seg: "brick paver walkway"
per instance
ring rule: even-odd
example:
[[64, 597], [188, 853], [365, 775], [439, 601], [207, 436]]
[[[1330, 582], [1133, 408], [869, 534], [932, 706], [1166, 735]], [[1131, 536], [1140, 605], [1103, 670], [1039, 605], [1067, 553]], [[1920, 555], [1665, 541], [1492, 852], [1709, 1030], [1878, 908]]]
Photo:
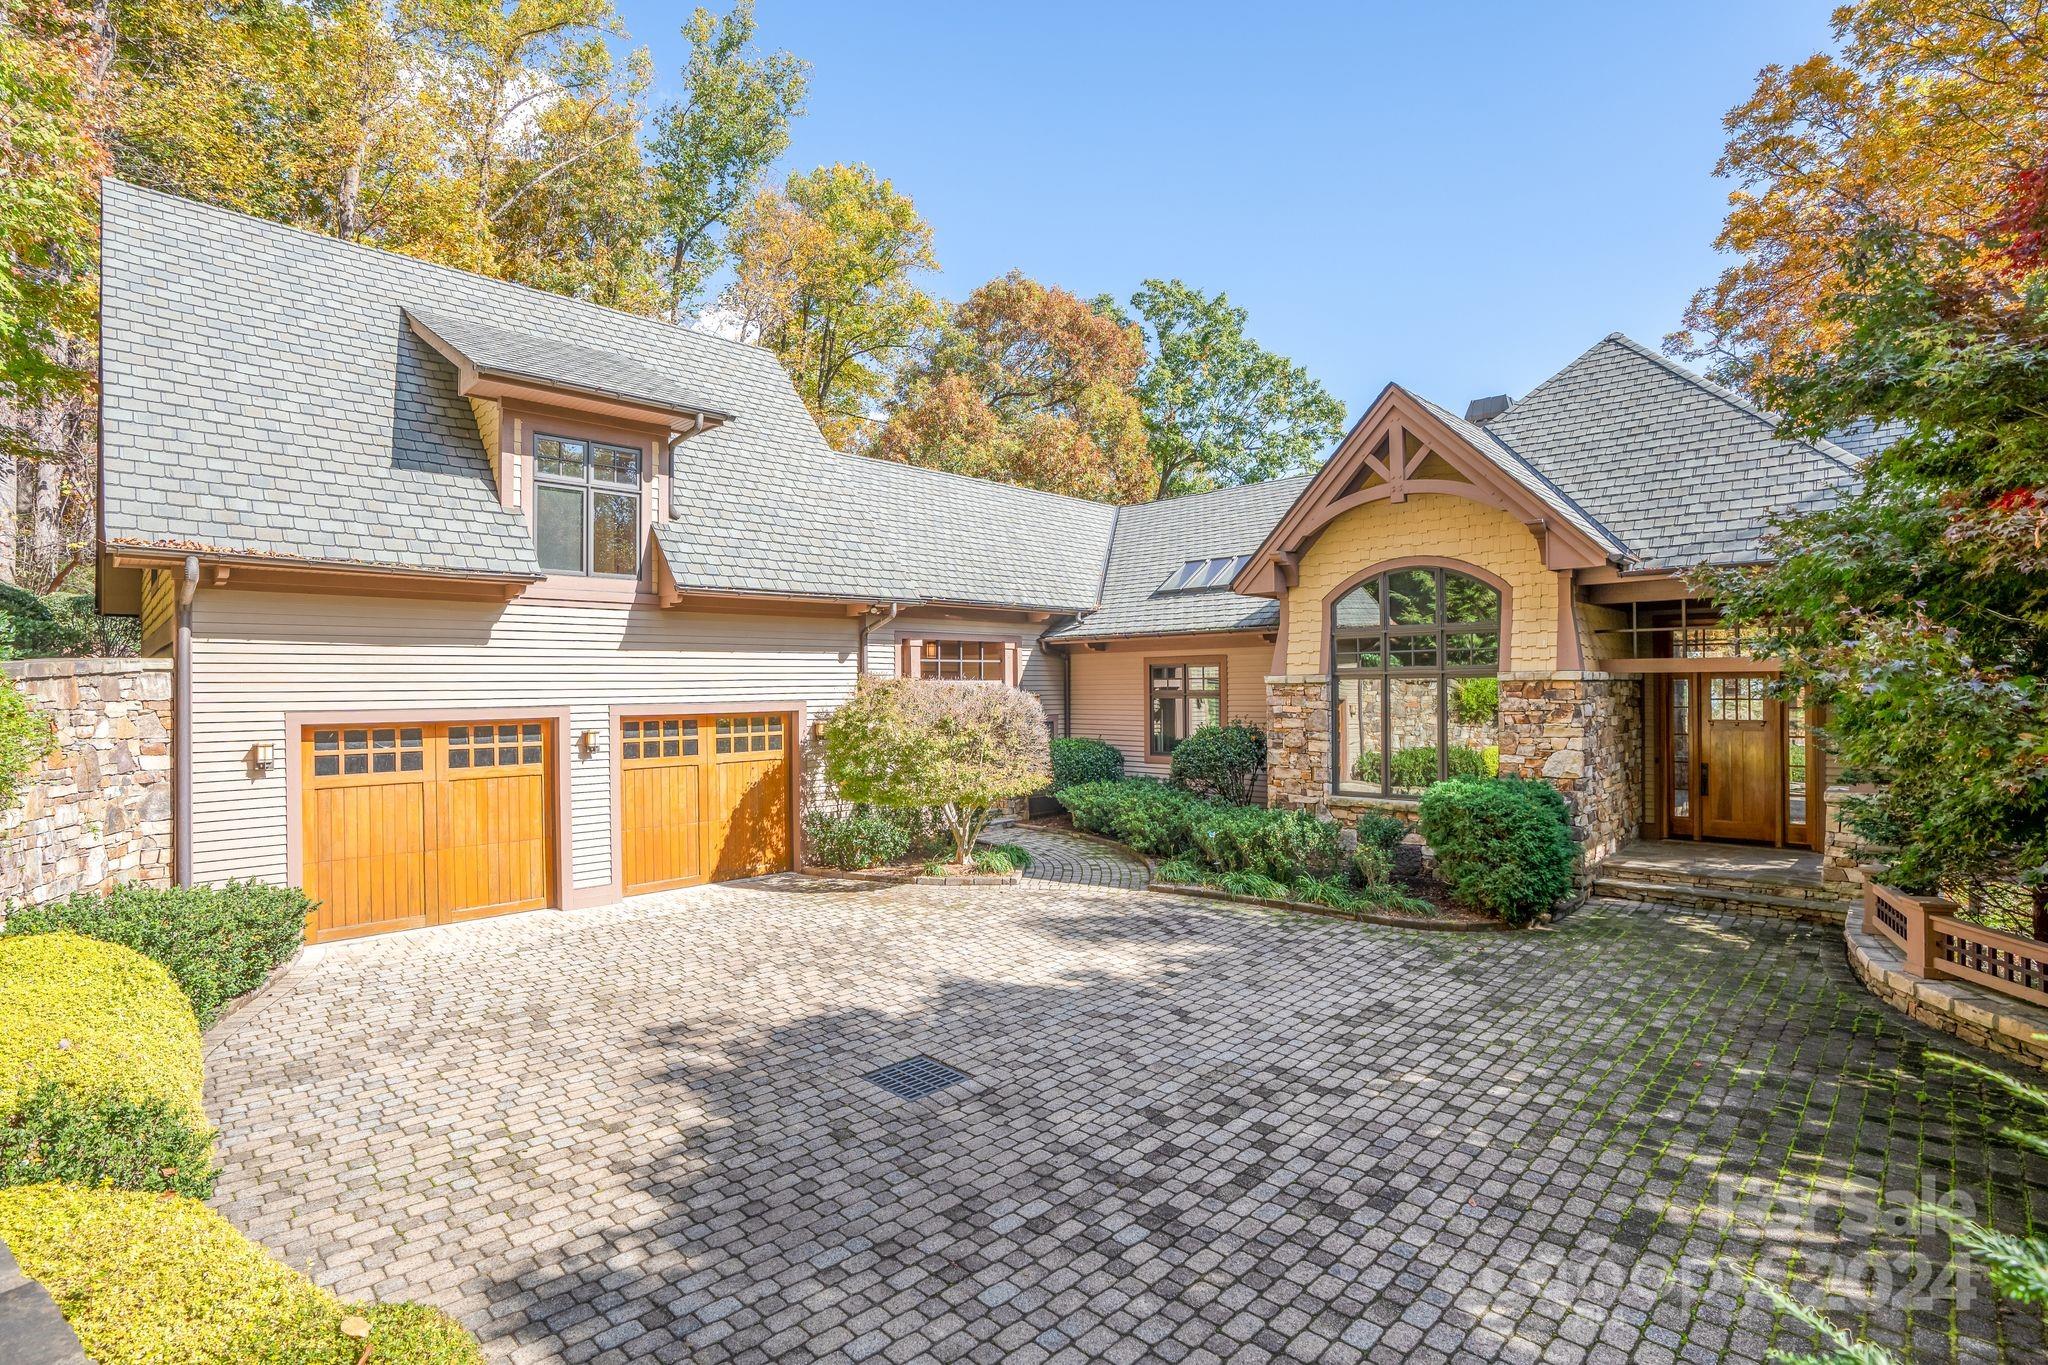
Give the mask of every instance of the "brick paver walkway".
[[[2042, 1360], [2040, 1319], [1984, 1292], [1959, 1306], [1939, 1279], [1922, 1295], [1898, 1203], [1917, 1189], [1993, 1210], [2008, 1229], [2048, 1221], [2048, 1162], [2025, 1163], [1988, 1133], [2013, 1112], [1990, 1088], [1927, 1062], [1937, 1038], [1880, 1007], [1846, 973], [1839, 934], [1815, 927], [1597, 908], [1527, 936], [1433, 935], [1045, 882], [979, 890], [780, 880], [651, 896], [611, 910], [539, 913], [329, 947], [302, 960], [283, 987], [210, 1033], [209, 1093], [226, 1168], [217, 1203], [237, 1223], [325, 1284], [350, 1294], [428, 1298], [461, 1315], [502, 1360], [1249, 1362], [1272, 1360], [1759, 1361], [1770, 1345], [1801, 1346], [1738, 1281], [1703, 1283], [1715, 1264], [1856, 1274], [1864, 1290], [1840, 1315], [1927, 1360]], [[920, 1053], [960, 1068], [971, 1082], [911, 1104], [883, 1096], [862, 1074]]]
[[1030, 853], [1032, 860], [1025, 877], [1077, 885], [1141, 890], [1150, 878], [1144, 862], [1115, 848], [1061, 830], [1020, 826], [1000, 826], [986, 833], [984, 842], [1015, 844]]

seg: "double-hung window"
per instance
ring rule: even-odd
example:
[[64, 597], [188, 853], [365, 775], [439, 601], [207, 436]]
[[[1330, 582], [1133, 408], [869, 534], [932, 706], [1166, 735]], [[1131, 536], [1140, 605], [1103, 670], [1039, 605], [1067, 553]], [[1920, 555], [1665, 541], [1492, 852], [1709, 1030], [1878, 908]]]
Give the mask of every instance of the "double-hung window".
[[550, 573], [637, 578], [639, 570], [642, 451], [636, 448], [588, 440], [536, 434], [533, 444], [536, 491], [536, 527], [540, 568]]
[[1148, 669], [1149, 730], [1148, 746], [1151, 757], [1167, 757], [1184, 738], [1206, 725], [1222, 723], [1222, 666], [1220, 662], [1152, 664]]

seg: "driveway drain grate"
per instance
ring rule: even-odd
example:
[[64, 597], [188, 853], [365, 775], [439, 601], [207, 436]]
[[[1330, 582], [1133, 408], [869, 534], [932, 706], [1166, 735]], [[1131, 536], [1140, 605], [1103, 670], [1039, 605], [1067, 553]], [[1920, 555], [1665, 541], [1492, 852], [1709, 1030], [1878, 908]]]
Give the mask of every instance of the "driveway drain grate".
[[905, 1100], [914, 1100], [969, 1079], [965, 1073], [925, 1056], [917, 1056], [867, 1073], [863, 1078], [885, 1091]]

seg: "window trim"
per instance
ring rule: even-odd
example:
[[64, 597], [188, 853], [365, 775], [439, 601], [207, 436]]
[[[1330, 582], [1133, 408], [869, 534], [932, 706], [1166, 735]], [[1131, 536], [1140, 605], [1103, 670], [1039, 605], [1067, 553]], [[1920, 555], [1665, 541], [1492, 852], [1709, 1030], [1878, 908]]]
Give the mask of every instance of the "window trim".
[[[569, 576], [588, 579], [639, 582], [646, 569], [645, 526], [649, 476], [649, 452], [644, 444], [634, 444], [607, 437], [568, 434], [535, 422], [528, 428], [526, 458], [534, 491], [533, 533], [538, 551], [542, 494], [548, 488], [577, 491], [582, 499], [582, 569], [542, 568], [549, 576]], [[600, 493], [633, 498], [634, 566], [631, 572], [599, 572], [594, 569], [596, 497]], [[541, 440], [578, 443], [586, 448], [583, 478], [579, 481], [541, 471], [538, 448]], [[596, 480], [591, 455], [599, 447], [632, 454], [638, 475], [630, 485]]]
[[1163, 753], [1153, 749], [1152, 711], [1154, 698], [1152, 671], [1154, 667], [1214, 667], [1217, 671], [1218, 723], [1228, 723], [1230, 686], [1227, 655], [1194, 655], [1147, 656], [1140, 659], [1139, 678], [1141, 693], [1140, 721], [1142, 732], [1142, 747], [1147, 761], [1165, 763], [1171, 760], [1171, 751]]
[[[1007, 683], [1009, 679], [1011, 650], [1005, 641], [955, 636], [928, 636], [915, 640], [915, 652], [909, 655], [915, 677], [949, 681], [990, 682]], [[946, 661], [943, 656], [948, 647], [959, 651], [961, 665], [964, 671], [967, 649], [975, 651], [984, 676], [947, 678], [940, 671], [928, 672], [927, 668], [943, 669]], [[996, 671], [995, 677], [985, 676], [991, 657]], [[927, 650], [934, 652], [931, 659], [924, 657]]]
[[[1492, 572], [1464, 561], [1434, 556], [1412, 556], [1383, 561], [1349, 576], [1324, 595], [1320, 617], [1322, 674], [1328, 689], [1328, 789], [1331, 795], [1400, 802], [1418, 802], [1420, 794], [1394, 792], [1386, 732], [1392, 721], [1387, 691], [1394, 677], [1430, 678], [1437, 683], [1439, 781], [1448, 767], [1448, 682], [1456, 677], [1503, 676], [1511, 671], [1513, 594], [1510, 584]], [[1341, 758], [1339, 671], [1336, 665], [1334, 620], [1337, 604], [1356, 588], [1382, 576], [1416, 568], [1463, 574], [1495, 590], [1499, 595], [1498, 619], [1492, 624], [1498, 633], [1498, 656], [1494, 665], [1447, 666], [1443, 660], [1441, 637], [1453, 633], [1453, 623], [1442, 621], [1441, 578], [1439, 584], [1438, 622], [1430, 627], [1396, 628], [1383, 621], [1379, 629], [1383, 635], [1434, 635], [1439, 639], [1438, 662], [1434, 669], [1396, 670], [1386, 662], [1376, 670], [1352, 669], [1341, 674], [1381, 680], [1381, 698], [1383, 774], [1379, 787], [1348, 783]]]
[[992, 647], [1000, 651], [1001, 671], [997, 678], [965, 681], [985, 681], [1013, 687], [1022, 687], [1021, 675], [1024, 662], [1023, 643], [1016, 636], [965, 635], [954, 633], [927, 634], [906, 632], [895, 638], [896, 676], [913, 679], [931, 676], [922, 671], [922, 650], [924, 645], [971, 644], [983, 647]]

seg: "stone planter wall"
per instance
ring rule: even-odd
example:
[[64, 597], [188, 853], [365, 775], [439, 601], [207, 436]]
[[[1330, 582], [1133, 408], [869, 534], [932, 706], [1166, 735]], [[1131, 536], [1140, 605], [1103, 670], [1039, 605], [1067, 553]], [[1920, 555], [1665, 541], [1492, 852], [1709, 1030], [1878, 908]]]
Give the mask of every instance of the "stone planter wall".
[[0, 817], [0, 914], [8, 903], [46, 904], [79, 891], [102, 892], [123, 881], [167, 886], [172, 872], [171, 670], [167, 660], [83, 659], [14, 661], [3, 666], [36, 709], [55, 723], [58, 751], [30, 777], [20, 805]]

